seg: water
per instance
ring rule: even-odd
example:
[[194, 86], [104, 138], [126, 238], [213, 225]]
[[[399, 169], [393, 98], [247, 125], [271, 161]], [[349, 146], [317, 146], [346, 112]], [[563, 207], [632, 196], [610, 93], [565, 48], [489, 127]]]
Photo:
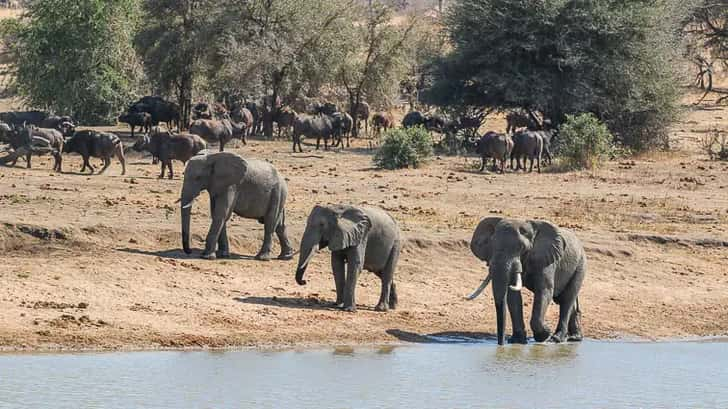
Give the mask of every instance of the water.
[[676, 342], [656, 343], [590, 342], [580, 344], [511, 346], [501, 347], [488, 343], [415, 345], [396, 347], [335, 348], [303, 351], [155, 352], [13, 355], [0, 355], [0, 408], [383, 408], [464, 408], [468, 407], [547, 408], [676, 408], [681, 407], [728, 408], [728, 344], [720, 342]]

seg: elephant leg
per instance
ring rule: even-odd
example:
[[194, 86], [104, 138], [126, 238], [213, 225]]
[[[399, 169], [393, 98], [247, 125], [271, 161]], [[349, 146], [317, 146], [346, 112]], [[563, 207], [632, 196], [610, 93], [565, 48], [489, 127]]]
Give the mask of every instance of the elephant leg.
[[396, 285], [394, 281], [391, 284], [389, 303], [389, 308], [392, 309], [396, 309], [398, 304], [398, 297], [396, 289]]
[[231, 188], [229, 191], [218, 195], [211, 195], [210, 200], [212, 222], [206, 238], [206, 243], [205, 248], [202, 254], [202, 258], [211, 259], [215, 259], [215, 249], [224, 226], [232, 210], [235, 195]]
[[333, 307], [342, 308], [344, 304], [344, 290], [346, 278], [346, 262], [344, 254], [340, 252], [331, 252], [331, 260], [336, 290], [336, 300]]
[[583, 338], [581, 330], [581, 310], [580, 312], [578, 297], [577, 297], [574, 310], [569, 321], [568, 330], [568, 336], [567, 340], [571, 342], [580, 342]]
[[523, 309], [522, 296], [520, 291], [514, 291], [510, 290], [507, 298], [508, 306], [511, 318], [513, 333], [508, 342], [510, 343], [527, 344], [527, 338], [523, 316]]
[[358, 278], [358, 276], [363, 266], [364, 255], [364, 251], [366, 243], [362, 243], [360, 246], [349, 249], [347, 253], [347, 271], [344, 289], [344, 299], [343, 310], [350, 312], [356, 312], [356, 299], [355, 295]]
[[[560, 307], [559, 314], [559, 321], [555, 333], [551, 336], [550, 340], [556, 342], [564, 342], [570, 334], [570, 327], [572, 316], [576, 316], [575, 312], [577, 308], [577, 301], [578, 293], [580, 289], [583, 277], [583, 273], [579, 273], [580, 267], [566, 286], [556, 299]], [[578, 327], [579, 322], [575, 322], [576, 329], [575, 338], [582, 336]]]
[[278, 238], [281, 249], [281, 252], [278, 258], [282, 260], [289, 260], [293, 258], [294, 254], [294, 250], [289, 241], [287, 234], [287, 230], [285, 222], [285, 210], [282, 210], [280, 221], [277, 226], [275, 231]]
[[382, 281], [381, 293], [379, 301], [375, 308], [376, 311], [381, 311], [386, 312], [389, 308], [389, 301], [391, 297], [391, 290], [393, 282], [394, 271], [396, 267], [400, 251], [400, 246], [398, 242], [393, 248], [385, 267], [381, 274], [381, 283]]
[[276, 216], [275, 212], [278, 208], [273, 206], [269, 212], [264, 218], [264, 238], [262, 246], [260, 252], [254, 257], [258, 260], [268, 261], [272, 259], [270, 255], [272, 247], [272, 236], [277, 226], [276, 226], [278, 219]]
[[553, 289], [542, 289], [541, 291], [534, 293], [533, 307], [530, 325], [534, 335], [535, 342], [543, 342], [549, 339], [551, 335], [551, 331], [545, 322], [545, 314], [553, 296]]
[[230, 256], [228, 235], [227, 234], [227, 225], [225, 221], [222, 228], [217, 242], [218, 246], [216, 254], [217, 258], [229, 258]]

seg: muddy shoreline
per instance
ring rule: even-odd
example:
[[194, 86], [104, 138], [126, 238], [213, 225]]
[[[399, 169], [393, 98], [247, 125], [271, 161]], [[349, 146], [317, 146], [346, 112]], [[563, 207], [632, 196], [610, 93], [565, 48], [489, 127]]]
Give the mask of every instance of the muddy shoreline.
[[[398, 309], [384, 314], [372, 311], [379, 294], [379, 280], [372, 274], [363, 274], [357, 292], [358, 313], [352, 314], [328, 309], [334, 293], [328, 253], [320, 252], [308, 267], [308, 286], [298, 286], [294, 279], [296, 260], [261, 262], [250, 259], [259, 249], [263, 228], [255, 222], [234, 218], [229, 226], [233, 259], [208, 261], [197, 258], [209, 221], [205, 194], [194, 203], [192, 230], [195, 253], [188, 257], [181, 249], [177, 200], [181, 186], [182, 165], [175, 162], [175, 180], [159, 180], [150, 159], [130, 152], [125, 177], [114, 161], [105, 175], [80, 175], [80, 157], [64, 156], [64, 174], [52, 173], [50, 157], [33, 159], [33, 169], [0, 167], [0, 279], [5, 283], [0, 300], [0, 350], [4, 352], [187, 349], [395, 344], [415, 342], [421, 334], [457, 333], [479, 338], [495, 333], [495, 319], [490, 290], [473, 303], [463, 300], [485, 277], [485, 268], [470, 253], [468, 242], [478, 221], [487, 215], [548, 220], [574, 230], [585, 246], [590, 265], [580, 299], [584, 336], [600, 340], [635, 338], [646, 340], [728, 335], [728, 162], [709, 162], [698, 150], [699, 138], [728, 118], [725, 106], [708, 110], [693, 107], [673, 131], [675, 149], [612, 162], [598, 171], [493, 174], [477, 172], [478, 158], [438, 157], [423, 168], [393, 172], [373, 170], [366, 140], [357, 140], [352, 149], [315, 152], [310, 145], [304, 154], [291, 154], [288, 141], [253, 141], [232, 150], [242, 155], [270, 160], [286, 178], [290, 189], [287, 211], [290, 238], [297, 247], [309, 211], [316, 203], [376, 204], [389, 212], [401, 226], [405, 243], [395, 278], [402, 301]], [[552, 327], [556, 322], [558, 307], [552, 304], [547, 317]], [[527, 291], [524, 297], [526, 320], [530, 318], [531, 298]]]

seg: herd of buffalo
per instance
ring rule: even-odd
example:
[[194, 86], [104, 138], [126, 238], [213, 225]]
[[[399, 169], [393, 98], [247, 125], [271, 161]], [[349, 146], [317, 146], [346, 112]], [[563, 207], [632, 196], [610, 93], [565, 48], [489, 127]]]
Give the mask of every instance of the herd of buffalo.
[[[316, 150], [323, 140], [324, 148], [350, 146], [350, 137], [359, 133], [363, 126], [364, 134], [368, 134], [371, 123], [371, 136], [376, 139], [395, 126], [394, 116], [389, 111], [371, 112], [368, 103], [360, 103], [354, 116], [332, 103], [310, 103], [301, 107], [282, 106], [278, 100], [271, 111], [266, 103], [245, 102], [233, 104], [230, 110], [223, 102], [195, 104], [191, 111], [191, 121], [183, 133], [179, 106], [160, 97], [146, 96], [131, 104], [126, 112], [118, 117], [118, 121], [130, 125], [134, 151], [149, 151], [156, 162], [161, 161], [161, 178], [169, 169], [169, 178], [173, 177], [172, 160], [186, 161], [207, 147], [207, 142], [217, 143], [221, 152], [232, 139], [238, 139], [245, 145], [248, 137], [259, 134], [267, 127], [277, 126], [277, 136], [292, 139], [293, 151], [303, 151], [301, 141], [304, 137], [316, 139]], [[89, 162], [90, 156], [104, 160], [103, 172], [108, 167], [113, 156], [117, 157], [125, 171], [124, 147], [119, 137], [112, 133], [88, 130], [76, 131], [76, 125], [72, 117], [52, 115], [41, 111], [0, 112], [0, 145], [5, 144], [9, 154], [0, 159], [0, 164], [15, 166], [19, 158], [24, 158], [30, 168], [32, 155], [52, 154], [54, 158], [54, 170], [62, 171], [62, 153], [79, 153], [83, 158], [82, 173], [87, 168], [93, 173], [94, 169]], [[556, 133], [547, 119], [540, 123], [532, 116], [520, 111], [514, 111], [508, 114], [506, 133], [488, 132], [481, 137], [467, 137], [463, 143], [465, 148], [478, 154], [482, 159], [481, 172], [485, 169], [487, 157], [493, 159], [493, 169], [504, 173], [508, 159], [513, 170], [526, 170], [526, 160], [530, 160], [529, 172], [533, 170], [534, 162], [540, 173], [542, 157], [551, 163], [551, 147]], [[478, 120], [469, 125], [465, 120], [451, 121], [441, 115], [410, 111], [401, 121], [403, 128], [421, 126], [432, 132], [451, 134], [470, 128], [470, 135], [477, 135]]]

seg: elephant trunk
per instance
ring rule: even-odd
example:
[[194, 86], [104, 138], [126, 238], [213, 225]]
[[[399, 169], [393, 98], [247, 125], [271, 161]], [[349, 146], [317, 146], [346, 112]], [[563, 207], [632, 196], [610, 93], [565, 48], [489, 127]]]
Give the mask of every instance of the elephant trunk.
[[303, 279], [306, 269], [309, 263], [316, 251], [318, 242], [317, 238], [312, 236], [312, 234], [307, 231], [304, 233], [300, 248], [298, 267], [296, 273], [296, 282], [300, 285], [306, 285], [307, 282]]
[[192, 194], [183, 187], [183, 191], [180, 199], [181, 207], [181, 230], [183, 249], [186, 254], [191, 254], [190, 241], [190, 234], [191, 216], [192, 206], [197, 194]]
[[497, 328], [497, 339], [499, 345], [505, 345], [505, 331], [507, 308], [507, 295], [509, 286], [510, 274], [512, 267], [512, 262], [504, 260], [500, 260], [490, 264], [490, 274], [493, 278], [493, 283], [492, 285], [494, 301], [496, 310]]
[[186, 207], [182, 206], [181, 213], [181, 229], [183, 249], [186, 254], [190, 254], [191, 250], [189, 241], [190, 237], [190, 232], [191, 212], [192, 208], [191, 203]]

